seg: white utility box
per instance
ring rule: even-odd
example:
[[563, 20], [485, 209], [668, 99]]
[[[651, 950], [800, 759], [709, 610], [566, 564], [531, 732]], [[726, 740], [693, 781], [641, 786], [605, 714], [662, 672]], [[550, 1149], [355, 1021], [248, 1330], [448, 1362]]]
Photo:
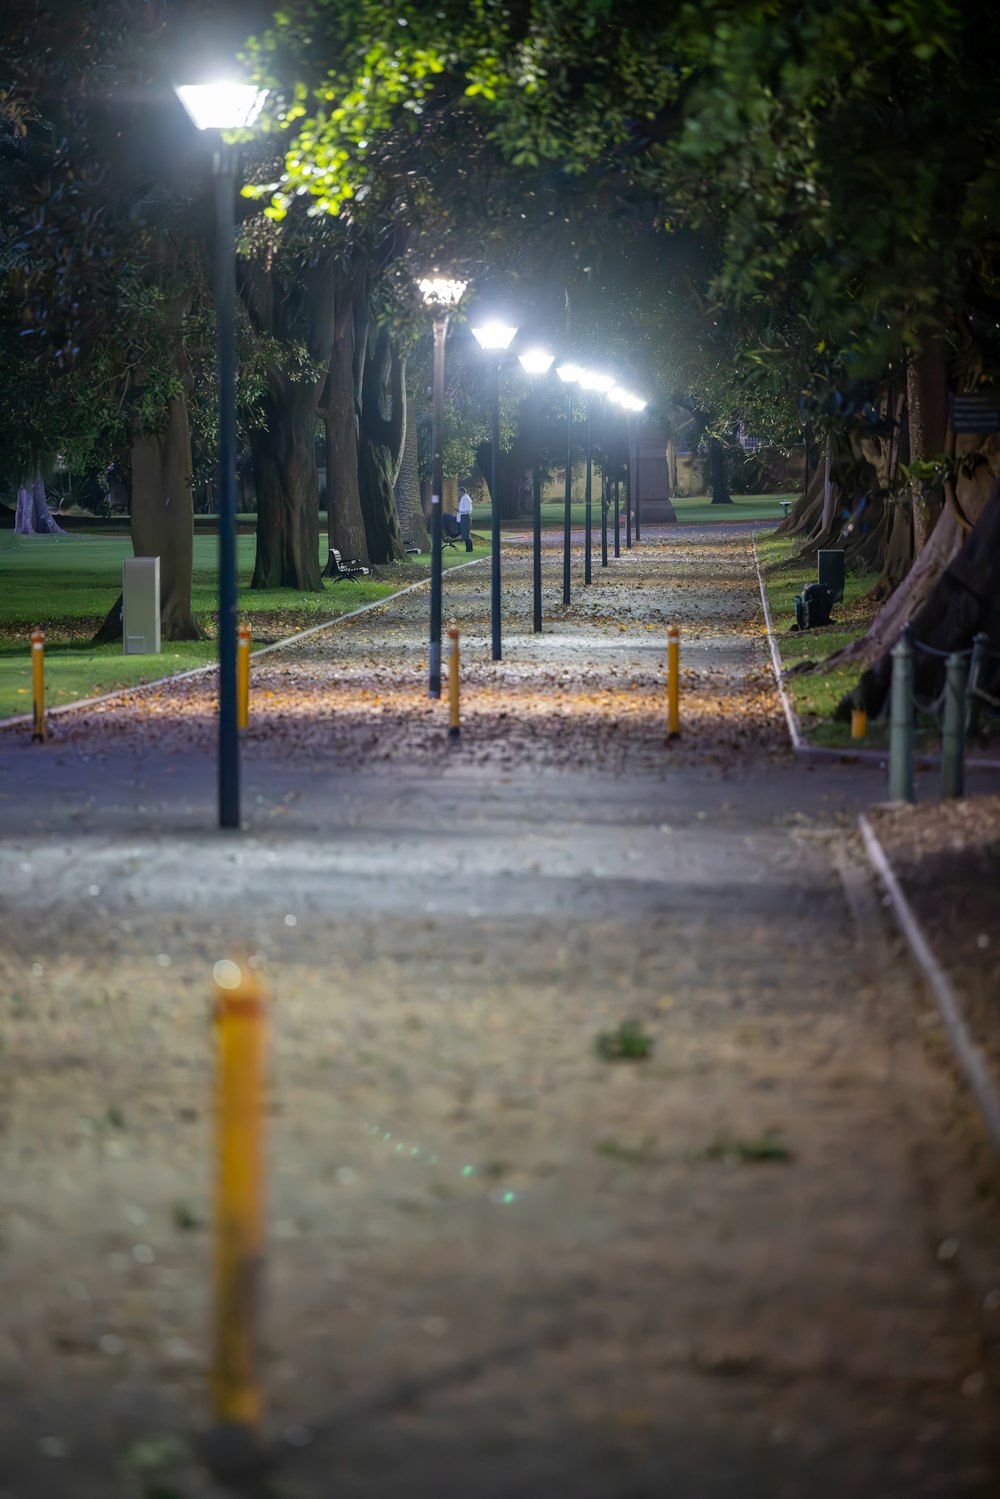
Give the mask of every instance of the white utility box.
[[122, 593], [123, 597], [123, 654], [159, 654], [161, 647], [160, 620], [160, 561], [158, 557], [130, 557], [123, 561]]

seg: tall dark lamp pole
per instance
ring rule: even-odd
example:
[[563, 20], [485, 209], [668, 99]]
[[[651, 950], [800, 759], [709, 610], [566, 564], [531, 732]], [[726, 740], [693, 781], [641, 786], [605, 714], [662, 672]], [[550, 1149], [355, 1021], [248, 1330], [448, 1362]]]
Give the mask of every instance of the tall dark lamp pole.
[[626, 405], [626, 448], [625, 481], [626, 533], [626, 549], [630, 550], [632, 546], [632, 468], [631, 445], [631, 410]]
[[[641, 540], [641, 481], [640, 434], [637, 426], [635, 437], [635, 466], [634, 487], [635, 509], [635, 539], [637, 543]], [[632, 478], [631, 457], [631, 418], [633, 414], [639, 416], [645, 409], [647, 403], [638, 397], [631, 396], [627, 406], [630, 415], [629, 448], [629, 467], [630, 483]]]
[[463, 294], [467, 283], [459, 280], [434, 277], [421, 280], [418, 284], [424, 302], [432, 310], [434, 346], [433, 369], [433, 440], [431, 512], [431, 566], [429, 648], [429, 697], [439, 699], [441, 695], [442, 575], [443, 433], [445, 353], [448, 326], [451, 312]]
[[[592, 584], [592, 445], [593, 401], [595, 394], [605, 395], [615, 384], [613, 377], [603, 375], [597, 372], [586, 370], [580, 376], [580, 386], [587, 394], [587, 452], [585, 502], [585, 584]], [[602, 470], [602, 500], [603, 496], [603, 474]], [[602, 502], [602, 523], [604, 519]]]
[[566, 363], [557, 367], [556, 373], [565, 385], [567, 396], [566, 416], [567, 424], [567, 442], [564, 499], [563, 574], [563, 605], [569, 605], [571, 597], [571, 539], [572, 511], [572, 477], [573, 455], [572, 426], [573, 409], [572, 398], [574, 384], [578, 383], [583, 373], [582, 368], [571, 363]]
[[[621, 555], [620, 532], [620, 486], [617, 456], [620, 451], [620, 428], [617, 428], [618, 434], [615, 442], [616, 454], [616, 467], [614, 509], [614, 554], [617, 560]], [[632, 399], [627, 391], [621, 386], [615, 386], [609, 393], [609, 399], [621, 410], [627, 414], [627, 404]], [[631, 548], [631, 529], [628, 502], [628, 488], [626, 482], [626, 547]]]
[[491, 613], [492, 660], [500, 661], [502, 654], [500, 543], [500, 506], [498, 490], [498, 475], [500, 436], [500, 382], [503, 357], [518, 329], [495, 319], [471, 330], [482, 350], [496, 355], [492, 395], [491, 426]]
[[237, 576], [235, 438], [235, 249], [234, 208], [236, 151], [224, 143], [221, 133], [250, 127], [260, 113], [267, 92], [252, 86], [227, 81], [178, 87], [177, 94], [197, 128], [217, 132], [220, 138], [213, 159], [215, 194], [215, 299], [218, 355], [219, 497], [219, 704], [218, 783], [219, 827], [226, 829], [240, 828], [240, 790], [236, 660], [237, 644]]
[[535, 440], [533, 473], [533, 633], [541, 633], [542, 625], [541, 548], [540, 430], [541, 420], [540, 402], [534, 382], [535, 378], [546, 375], [554, 362], [554, 356], [539, 348], [533, 348], [518, 356], [520, 364], [533, 383]]

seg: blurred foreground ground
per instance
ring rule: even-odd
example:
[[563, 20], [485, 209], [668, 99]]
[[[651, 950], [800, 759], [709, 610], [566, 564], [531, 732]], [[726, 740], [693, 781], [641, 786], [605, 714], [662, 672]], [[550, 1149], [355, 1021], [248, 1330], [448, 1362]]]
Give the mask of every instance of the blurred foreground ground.
[[[1000, 1487], [994, 1352], [1000, 1319], [997, 1166], [938, 1040], [928, 997], [903, 956], [856, 851], [855, 812], [884, 795], [878, 769], [791, 762], [768, 673], [747, 532], [715, 528], [652, 538], [560, 607], [556, 552], [546, 559], [546, 633], [531, 639], [528, 553], [511, 557], [505, 662], [488, 663], [488, 567], [447, 578], [445, 610], [460, 620], [467, 660], [463, 741], [447, 745], [445, 706], [425, 699], [426, 596], [421, 592], [258, 662], [245, 764], [245, 833], [216, 835], [210, 681], [64, 719], [44, 749], [0, 738], [4, 1028], [0, 1181], [0, 1494], [5, 1499], [190, 1499], [219, 1492], [197, 1462], [192, 1436], [206, 1418], [212, 1059], [209, 996], [212, 963], [244, 950], [257, 955], [273, 992], [269, 1122], [270, 1224], [264, 1376], [276, 1465], [259, 1491], [281, 1499], [558, 1495], [598, 1499], [995, 1495]], [[668, 620], [684, 628], [684, 739], [663, 748], [663, 640]], [[595, 1037], [630, 1018], [656, 1043], [648, 1061], [612, 1064], [596, 1055]]]

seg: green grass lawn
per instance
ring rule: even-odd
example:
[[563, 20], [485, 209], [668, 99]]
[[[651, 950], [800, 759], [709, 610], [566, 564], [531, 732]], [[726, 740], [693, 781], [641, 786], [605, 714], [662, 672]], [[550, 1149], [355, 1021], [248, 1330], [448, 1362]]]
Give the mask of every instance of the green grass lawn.
[[[133, 554], [127, 536], [19, 537], [0, 532], [0, 718], [31, 711], [29, 632], [37, 624], [46, 631], [46, 688], [49, 707], [152, 680], [215, 660], [216, 640], [165, 643], [159, 656], [124, 656], [120, 643], [94, 647], [90, 638], [120, 593], [122, 560]], [[250, 621], [258, 644], [277, 639], [388, 595], [426, 576], [430, 558], [424, 554], [378, 570], [375, 577], [327, 584], [320, 593], [300, 593], [290, 589], [250, 592], [256, 538], [244, 535], [238, 538], [239, 614]], [[213, 637], [217, 604], [217, 539], [212, 535], [195, 535], [193, 607], [200, 624]], [[486, 542], [478, 542], [471, 558], [462, 548], [445, 550], [443, 562], [446, 569], [488, 554]], [[325, 537], [319, 553], [326, 560]]]
[[[783, 518], [781, 500], [795, 500], [795, 494], [737, 495], [730, 506], [713, 506], [709, 496], [675, 498], [673, 502], [679, 524], [699, 525], [726, 522], [779, 520]], [[542, 526], [546, 529], [559, 529], [564, 523], [564, 506], [562, 501], [552, 500], [541, 503]], [[491, 523], [489, 507], [477, 507], [474, 513], [474, 524], [481, 532], [489, 529]], [[513, 520], [503, 520], [503, 530], [525, 531], [531, 529], [531, 516], [526, 516]], [[585, 524], [585, 504], [581, 501], [573, 501], [572, 524], [579, 528]], [[601, 518], [600, 495], [596, 491], [592, 503], [592, 527], [599, 532]], [[624, 538], [626, 524], [623, 501], [621, 513], [621, 533]], [[613, 509], [609, 514], [609, 531], [613, 531]]]
[[[801, 538], [758, 536], [757, 546], [777, 643], [785, 671], [806, 660], [819, 663], [866, 631], [878, 608], [866, 596], [876, 580], [876, 573], [848, 573], [844, 599], [833, 608], [833, 621], [828, 627], [795, 634], [788, 633], [795, 622], [794, 595], [816, 579], [815, 565], [792, 562], [792, 556], [803, 547]], [[804, 675], [786, 675], [786, 685], [809, 743], [837, 747], [851, 744], [850, 726], [831, 722], [831, 714], [842, 696], [855, 686], [861, 671], [857, 664]], [[886, 741], [883, 727], [870, 727], [864, 745], [881, 749]]]

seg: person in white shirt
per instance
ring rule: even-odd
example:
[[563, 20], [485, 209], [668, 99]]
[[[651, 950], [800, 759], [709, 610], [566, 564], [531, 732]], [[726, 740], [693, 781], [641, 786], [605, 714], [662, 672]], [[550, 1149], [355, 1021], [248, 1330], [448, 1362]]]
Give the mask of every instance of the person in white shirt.
[[474, 549], [471, 538], [471, 518], [473, 503], [471, 497], [467, 491], [463, 490], [458, 502], [458, 518], [467, 553]]

